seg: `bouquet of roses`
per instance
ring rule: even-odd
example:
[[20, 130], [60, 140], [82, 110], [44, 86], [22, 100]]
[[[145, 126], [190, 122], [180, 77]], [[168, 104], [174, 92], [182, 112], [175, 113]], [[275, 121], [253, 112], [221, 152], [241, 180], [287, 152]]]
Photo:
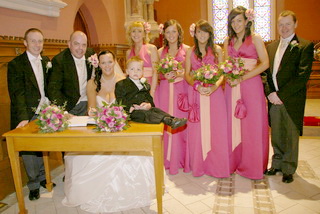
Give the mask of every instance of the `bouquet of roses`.
[[58, 131], [62, 131], [68, 128], [69, 121], [67, 120], [70, 118], [68, 113], [69, 112], [65, 111], [65, 107], [66, 103], [62, 106], [58, 106], [54, 104], [48, 105], [50, 104], [44, 104], [41, 108], [38, 115], [38, 119], [35, 123], [39, 126], [40, 131], [38, 132], [43, 133], [52, 133]]
[[195, 83], [196, 87], [200, 85], [206, 87], [210, 86], [214, 84], [220, 79], [221, 75], [221, 73], [216, 65], [206, 64], [203, 65], [203, 66], [198, 69], [194, 71], [194, 75], [193, 77], [196, 82]]
[[129, 116], [124, 109], [125, 108], [121, 105], [115, 104], [108, 104], [104, 101], [102, 107], [97, 107], [93, 113], [94, 115], [94, 119], [96, 122], [96, 126], [95, 130], [97, 131], [104, 132], [114, 132], [121, 131], [125, 130], [129, 128], [128, 122], [129, 118]]
[[177, 72], [177, 71], [182, 69], [182, 65], [181, 62], [179, 62], [172, 57], [168, 55], [166, 57], [160, 60], [156, 66], [157, 71], [162, 74], [167, 78], [169, 82], [174, 82], [175, 80], [170, 76], [177, 76], [175, 75], [169, 75], [170, 72]]
[[248, 72], [248, 70], [246, 69], [244, 69], [244, 63], [242, 59], [240, 58], [236, 58], [228, 57], [228, 59], [223, 62], [219, 63], [219, 65], [218, 66], [220, 71], [228, 80], [233, 81], [237, 79], [240, 79], [244, 74]]

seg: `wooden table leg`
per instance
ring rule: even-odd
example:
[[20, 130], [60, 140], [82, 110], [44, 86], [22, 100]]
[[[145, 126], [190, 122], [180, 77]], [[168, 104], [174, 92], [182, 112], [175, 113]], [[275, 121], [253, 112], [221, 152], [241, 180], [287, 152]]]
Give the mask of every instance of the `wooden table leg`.
[[27, 209], [25, 207], [24, 198], [22, 188], [22, 183], [20, 167], [19, 154], [19, 152], [15, 151], [14, 147], [14, 143], [13, 138], [9, 137], [7, 137], [6, 140], [7, 144], [7, 148], [11, 166], [16, 193], [17, 198], [18, 202], [19, 210], [19, 214], [24, 214], [28, 213]]
[[163, 155], [162, 138], [159, 136], [155, 137], [153, 137], [153, 151], [154, 163], [155, 175], [156, 191], [157, 201], [158, 213], [161, 214], [163, 213], [162, 201], [162, 197], [164, 192], [164, 174]]
[[43, 152], [43, 158], [45, 170], [46, 180], [46, 189], [50, 192], [52, 191], [53, 187], [53, 183], [51, 181], [50, 169], [49, 162], [49, 152]]

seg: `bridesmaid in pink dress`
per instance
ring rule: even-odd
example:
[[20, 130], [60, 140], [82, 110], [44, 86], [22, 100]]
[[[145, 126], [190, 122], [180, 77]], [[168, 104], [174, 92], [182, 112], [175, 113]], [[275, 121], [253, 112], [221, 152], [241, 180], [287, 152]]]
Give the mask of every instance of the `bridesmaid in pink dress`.
[[214, 44], [214, 39], [213, 30], [210, 24], [206, 20], [201, 20], [190, 26], [190, 33], [194, 38], [194, 46], [188, 50], [186, 58], [186, 64], [185, 77], [190, 86], [188, 87], [189, 112], [187, 129], [188, 135], [187, 146], [187, 154], [185, 172], [192, 171], [193, 176], [201, 176], [205, 174], [216, 177], [221, 178], [230, 176], [227, 131], [227, 114], [224, 94], [220, 85], [223, 79], [222, 77], [215, 85], [205, 87], [200, 85], [194, 84], [193, 75], [194, 71], [198, 69], [204, 64], [215, 64], [222, 61], [223, 55], [222, 50], [219, 46]]
[[159, 103], [158, 100], [158, 90], [156, 91], [157, 86], [158, 82], [158, 77], [157, 72], [155, 68], [156, 63], [159, 59], [156, 46], [148, 43], [148, 33], [150, 33], [151, 27], [147, 22], [134, 21], [127, 28], [126, 33], [128, 42], [131, 47], [126, 53], [126, 58], [127, 60], [134, 56], [139, 56], [144, 62], [144, 73], [143, 75], [151, 86], [150, 92], [154, 99], [154, 102], [157, 107]]
[[[226, 83], [225, 89], [228, 114], [228, 127], [231, 157], [230, 163], [231, 169], [231, 173], [235, 172], [240, 175], [252, 179], [262, 179], [264, 171], [266, 170], [268, 161], [268, 122], [266, 101], [264, 93], [263, 86], [260, 74], [268, 68], [269, 64], [268, 56], [262, 38], [257, 34], [251, 32], [251, 28], [253, 17], [253, 10], [248, 10], [240, 5], [231, 11], [228, 18], [228, 28], [229, 36], [224, 43], [225, 58], [229, 56], [243, 59], [245, 66], [249, 71], [243, 77], [232, 82], [235, 87], [231, 87]], [[244, 105], [242, 110], [246, 109], [246, 116], [240, 119], [235, 116], [235, 111], [238, 99], [241, 99]], [[228, 79], [228, 83], [232, 83]]]
[[[176, 72], [172, 71], [167, 75], [176, 80], [170, 84], [166, 78], [161, 78], [159, 86], [159, 108], [176, 117], [183, 118], [187, 118], [188, 114], [187, 85], [186, 81], [184, 79], [184, 70]], [[164, 156], [165, 168], [168, 169], [170, 174], [177, 174], [179, 169], [180, 168], [184, 168], [185, 164], [186, 142], [187, 133], [186, 130], [186, 126], [173, 130], [169, 127], [165, 125], [164, 140]], [[164, 33], [164, 46], [158, 50], [159, 55], [161, 59], [165, 58], [168, 55], [172, 56], [178, 61], [184, 64], [186, 52], [189, 47], [183, 43], [183, 31], [180, 24], [175, 20], [172, 19], [165, 22], [161, 33]]]

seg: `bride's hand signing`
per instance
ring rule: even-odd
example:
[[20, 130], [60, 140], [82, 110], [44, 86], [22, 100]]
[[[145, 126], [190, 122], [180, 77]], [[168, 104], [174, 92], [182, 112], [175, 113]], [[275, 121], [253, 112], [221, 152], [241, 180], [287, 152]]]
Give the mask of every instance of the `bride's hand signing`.
[[89, 107], [88, 116], [92, 117], [95, 116], [96, 112], [97, 112], [96, 108], [92, 107]]

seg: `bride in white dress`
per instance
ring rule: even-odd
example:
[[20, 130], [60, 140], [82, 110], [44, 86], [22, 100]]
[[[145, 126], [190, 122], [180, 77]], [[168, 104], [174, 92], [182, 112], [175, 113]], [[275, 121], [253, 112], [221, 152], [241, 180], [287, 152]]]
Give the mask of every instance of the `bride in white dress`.
[[[72, 207], [79, 206], [83, 210], [94, 213], [98, 213], [117, 212], [142, 207], [149, 206], [155, 197], [155, 183], [153, 159], [150, 153], [120, 153], [104, 153], [68, 153], [65, 157], [65, 197], [62, 201], [63, 205]], [[88, 105], [89, 109], [98, 106], [102, 106], [102, 101], [109, 103], [115, 102], [114, 88], [117, 81], [126, 78], [116, 62], [114, 54], [108, 51], [103, 51], [98, 55], [99, 63], [99, 67], [95, 73], [95, 77], [88, 81], [87, 87]]]

